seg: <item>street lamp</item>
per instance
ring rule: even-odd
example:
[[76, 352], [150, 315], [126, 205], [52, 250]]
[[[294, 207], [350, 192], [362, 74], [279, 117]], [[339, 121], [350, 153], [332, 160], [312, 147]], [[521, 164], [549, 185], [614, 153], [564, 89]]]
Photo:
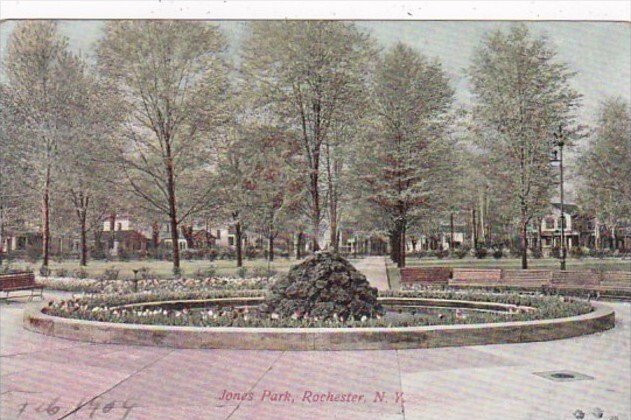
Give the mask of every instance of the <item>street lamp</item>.
[[552, 162], [559, 162], [560, 174], [560, 201], [561, 223], [561, 257], [560, 270], [566, 270], [566, 256], [565, 233], [564, 197], [564, 188], [563, 165], [563, 147], [564, 147], [566, 138], [562, 126], [560, 124], [558, 133], [553, 133], [555, 139], [553, 144], [558, 148], [558, 158], [557, 153], [555, 149]]

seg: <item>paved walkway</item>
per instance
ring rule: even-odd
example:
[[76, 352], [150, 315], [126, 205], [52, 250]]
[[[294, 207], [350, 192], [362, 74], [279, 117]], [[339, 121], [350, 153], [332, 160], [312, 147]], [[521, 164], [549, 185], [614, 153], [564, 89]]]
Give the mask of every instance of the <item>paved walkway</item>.
[[[21, 319], [24, 303], [0, 303], [0, 419], [282, 419], [326, 419], [572, 419], [574, 410], [581, 409], [589, 414], [596, 406], [605, 411], [604, 420], [615, 414], [620, 419], [631, 419], [631, 358], [630, 343], [631, 305], [614, 303], [618, 320], [615, 330], [579, 338], [551, 342], [421, 350], [382, 351], [297, 352], [205, 350], [179, 350], [149, 347], [88, 344], [49, 337], [22, 330]], [[570, 382], [554, 382], [533, 373], [554, 370], [571, 370], [594, 378]], [[357, 395], [354, 402], [327, 401], [327, 392]], [[324, 401], [317, 403], [314, 395], [324, 393]], [[245, 401], [234, 400], [235, 394], [243, 394]], [[372, 261], [366, 261], [364, 267], [372, 267]], [[232, 399], [220, 399], [229, 392]]]
[[385, 262], [384, 257], [375, 256], [373, 257], [368, 257], [364, 258], [354, 265], [360, 271], [366, 276], [371, 285], [379, 290], [389, 290], [389, 286]]

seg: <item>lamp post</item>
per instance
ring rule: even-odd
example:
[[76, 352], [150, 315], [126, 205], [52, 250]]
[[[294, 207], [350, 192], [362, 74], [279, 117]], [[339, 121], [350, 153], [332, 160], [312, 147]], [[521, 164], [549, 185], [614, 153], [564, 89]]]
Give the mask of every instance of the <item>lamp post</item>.
[[563, 161], [563, 146], [564, 148], [566, 138], [563, 132], [562, 126], [560, 124], [558, 133], [553, 133], [555, 138], [554, 145], [558, 148], [559, 154], [557, 160], [556, 151], [555, 149], [553, 162], [559, 162], [560, 174], [560, 201], [561, 223], [561, 257], [560, 270], [566, 270], [566, 255], [565, 232], [564, 198], [564, 184]]

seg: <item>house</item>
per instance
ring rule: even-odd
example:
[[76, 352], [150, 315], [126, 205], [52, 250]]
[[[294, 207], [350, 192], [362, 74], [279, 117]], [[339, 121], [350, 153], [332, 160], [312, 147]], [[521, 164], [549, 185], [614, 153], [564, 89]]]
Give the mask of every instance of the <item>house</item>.
[[561, 247], [561, 229], [562, 223], [564, 228], [565, 248], [569, 250], [576, 246], [585, 247], [593, 247], [595, 243], [595, 218], [580, 212], [578, 206], [570, 203], [564, 204], [562, 215], [560, 203], [551, 203], [550, 207], [546, 215], [534, 223], [529, 230], [529, 243], [532, 248], [540, 247], [544, 251]]
[[[32, 224], [24, 224], [18, 229], [14, 229], [4, 232], [4, 236], [0, 245], [0, 250], [3, 254], [18, 258], [28, 257], [29, 258], [38, 258], [42, 255], [43, 241], [43, 236], [39, 227]], [[51, 256], [78, 254], [80, 245], [79, 239], [66, 235], [51, 235], [49, 252]]]
[[124, 214], [111, 214], [103, 220], [102, 238], [107, 244], [107, 248], [111, 255], [119, 255], [119, 251], [123, 250], [130, 253], [147, 251], [150, 234], [146, 228], [134, 220], [131, 216]]

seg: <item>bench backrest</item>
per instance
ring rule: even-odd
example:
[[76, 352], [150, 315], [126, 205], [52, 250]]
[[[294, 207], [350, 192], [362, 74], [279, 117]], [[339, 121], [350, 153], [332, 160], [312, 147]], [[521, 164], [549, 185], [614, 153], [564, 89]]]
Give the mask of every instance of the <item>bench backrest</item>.
[[23, 272], [25, 273], [6, 274], [0, 275], [0, 290], [11, 289], [22, 287], [27, 287], [36, 285], [34, 274], [29, 272]]
[[406, 267], [401, 269], [401, 283], [421, 283], [442, 284], [446, 284], [451, 276], [453, 270], [449, 267]]
[[554, 271], [552, 277], [552, 285], [561, 285], [563, 286], [568, 285], [572, 286], [575, 285], [579, 286], [588, 285], [600, 285], [600, 275], [593, 270], [573, 270], [571, 271], [568, 270], [564, 271]]
[[502, 272], [502, 277], [503, 283], [520, 285], [524, 284], [529, 285], [549, 285], [552, 279], [552, 271], [548, 270], [532, 270], [510, 269], [504, 269]]
[[453, 280], [460, 282], [487, 283], [485, 282], [494, 283], [499, 283], [502, 279], [502, 269], [481, 269], [459, 268], [453, 268]]
[[609, 272], [604, 272], [602, 275], [602, 279], [601, 284], [605, 286], [631, 287], [631, 272], [622, 272], [624, 271], [616, 272], [611, 271]]

